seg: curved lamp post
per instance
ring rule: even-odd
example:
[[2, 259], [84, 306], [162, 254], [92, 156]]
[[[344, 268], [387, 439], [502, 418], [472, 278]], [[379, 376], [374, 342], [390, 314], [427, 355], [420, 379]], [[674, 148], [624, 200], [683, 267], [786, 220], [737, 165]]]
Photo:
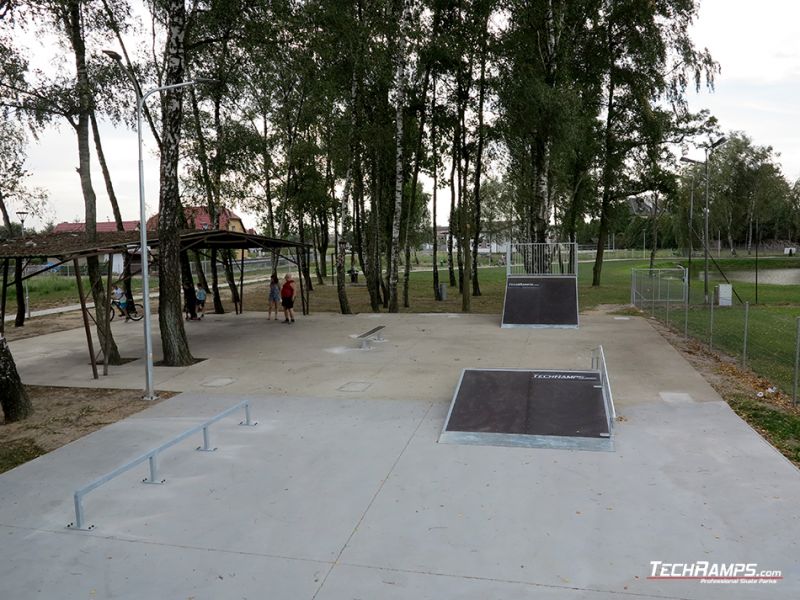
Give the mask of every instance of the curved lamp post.
[[704, 147], [705, 155], [705, 160], [701, 161], [685, 157], [681, 157], [681, 162], [704, 165], [705, 169], [705, 200], [704, 223], [704, 303], [709, 304], [708, 276], [709, 270], [709, 252], [708, 247], [709, 229], [709, 158], [712, 152], [728, 140], [724, 136]]
[[144, 103], [148, 97], [157, 92], [190, 86], [209, 80], [197, 80], [153, 88], [142, 94], [139, 85], [132, 72], [122, 64], [120, 54], [112, 50], [102, 50], [105, 54], [115, 61], [131, 81], [136, 95], [137, 113], [138, 159], [140, 221], [140, 250], [142, 269], [142, 282], [144, 317], [145, 354], [146, 364], [146, 385], [144, 399], [149, 400], [157, 399], [153, 385], [153, 360], [150, 298], [148, 264], [146, 216], [145, 210], [142, 133], [142, 115]]

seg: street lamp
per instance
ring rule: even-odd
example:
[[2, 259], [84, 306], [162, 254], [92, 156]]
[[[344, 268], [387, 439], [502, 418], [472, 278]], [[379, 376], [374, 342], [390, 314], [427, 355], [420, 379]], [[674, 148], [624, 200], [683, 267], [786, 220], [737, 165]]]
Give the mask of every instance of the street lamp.
[[190, 86], [207, 80], [197, 80], [158, 87], [150, 90], [142, 94], [139, 85], [132, 72], [123, 66], [121, 60], [123, 56], [112, 50], [103, 50], [103, 53], [115, 61], [131, 81], [136, 95], [137, 107], [138, 164], [139, 184], [140, 226], [140, 250], [142, 269], [142, 284], [144, 315], [144, 327], [146, 370], [146, 386], [144, 400], [157, 400], [153, 385], [153, 359], [151, 321], [151, 308], [150, 304], [146, 222], [144, 188], [142, 125], [142, 113], [145, 100], [152, 94], [162, 91]]
[[[25, 279], [25, 303], [27, 315], [27, 318], [31, 318], [31, 309], [29, 299], [29, 294], [28, 281], [29, 280]], [[21, 233], [23, 242], [25, 238], [25, 234], [24, 225], [25, 219], [29, 213], [23, 210], [21, 211], [16, 211], [16, 214], [20, 220], [21, 224]]]
[[712, 152], [727, 141], [727, 138], [723, 136], [716, 141], [707, 145], [704, 147], [705, 157], [705, 161], [700, 161], [681, 156], [681, 162], [697, 164], [702, 164], [705, 168], [705, 185], [704, 236], [704, 299], [705, 305], [709, 303], [708, 277], [709, 269], [709, 253], [708, 249], [709, 229], [709, 159]]

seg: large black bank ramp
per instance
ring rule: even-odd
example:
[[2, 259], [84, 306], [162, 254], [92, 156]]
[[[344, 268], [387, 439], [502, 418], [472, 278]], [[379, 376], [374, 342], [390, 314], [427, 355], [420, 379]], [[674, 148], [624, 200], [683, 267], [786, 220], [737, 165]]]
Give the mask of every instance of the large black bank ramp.
[[604, 390], [602, 371], [566, 371], [499, 369], [465, 369], [455, 393], [445, 425], [439, 439], [440, 443], [588, 450], [613, 451], [612, 429], [614, 415], [610, 387]]
[[577, 279], [575, 275], [547, 276], [523, 275], [525, 276], [510, 276], [507, 280], [501, 327], [505, 328], [524, 327], [555, 327], [572, 328], [579, 327], [578, 310]]

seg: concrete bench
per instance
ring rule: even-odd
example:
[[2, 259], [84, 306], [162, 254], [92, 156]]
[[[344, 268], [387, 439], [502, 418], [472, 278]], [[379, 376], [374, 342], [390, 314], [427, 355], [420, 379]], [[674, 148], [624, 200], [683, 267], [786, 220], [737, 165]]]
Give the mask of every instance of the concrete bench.
[[356, 339], [360, 341], [361, 345], [361, 349], [370, 349], [370, 346], [369, 342], [372, 340], [383, 341], [382, 330], [386, 327], [382, 325], [374, 328], [356, 337]]

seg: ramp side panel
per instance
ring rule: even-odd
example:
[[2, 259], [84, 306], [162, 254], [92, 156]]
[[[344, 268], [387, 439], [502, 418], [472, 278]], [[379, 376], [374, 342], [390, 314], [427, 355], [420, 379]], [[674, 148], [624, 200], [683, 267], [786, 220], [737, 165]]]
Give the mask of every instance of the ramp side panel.
[[578, 311], [577, 278], [573, 276], [514, 276], [507, 279], [502, 320], [502, 327], [577, 327], [579, 322]]

